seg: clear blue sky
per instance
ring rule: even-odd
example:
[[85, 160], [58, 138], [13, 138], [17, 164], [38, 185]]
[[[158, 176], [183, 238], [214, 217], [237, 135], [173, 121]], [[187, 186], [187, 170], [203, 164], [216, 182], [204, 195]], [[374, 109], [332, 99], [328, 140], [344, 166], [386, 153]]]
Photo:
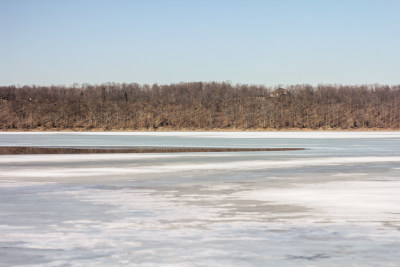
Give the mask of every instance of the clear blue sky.
[[230, 81], [234, 83], [245, 83], [270, 85], [308, 83], [312, 84], [325, 83], [360, 84], [373, 83], [400, 84], [400, 0], [259, 0], [114, 0], [0, 0], [0, 85], [21, 84], [59, 84], [116, 82], [163, 83], [194, 81]]

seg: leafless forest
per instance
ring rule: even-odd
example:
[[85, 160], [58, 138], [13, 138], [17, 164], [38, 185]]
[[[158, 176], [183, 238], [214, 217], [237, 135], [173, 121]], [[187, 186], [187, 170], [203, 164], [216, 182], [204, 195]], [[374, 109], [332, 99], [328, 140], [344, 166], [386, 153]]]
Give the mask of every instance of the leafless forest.
[[210, 82], [209, 83], [195, 82], [164, 85], [115, 84], [87, 85], [66, 87], [62, 86], [43, 87], [39, 86], [0, 86], [0, 129], [5, 130], [141, 130], [220, 130], [305, 129], [400, 129], [400, 86], [372, 85], [349, 86], [335, 85], [320, 85], [315, 87], [308, 85], [296, 85], [283, 88]]

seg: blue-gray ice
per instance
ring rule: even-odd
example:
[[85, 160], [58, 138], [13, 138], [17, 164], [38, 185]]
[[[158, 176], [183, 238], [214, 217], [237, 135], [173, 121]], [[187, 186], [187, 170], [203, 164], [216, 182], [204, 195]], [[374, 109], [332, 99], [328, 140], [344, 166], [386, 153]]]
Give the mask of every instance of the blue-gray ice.
[[52, 146], [144, 146], [289, 147], [303, 147], [308, 149], [303, 151], [212, 153], [30, 155], [0, 155], [0, 266], [203, 266], [400, 266], [400, 132], [277, 132], [207, 133], [0, 133], [0, 146]]

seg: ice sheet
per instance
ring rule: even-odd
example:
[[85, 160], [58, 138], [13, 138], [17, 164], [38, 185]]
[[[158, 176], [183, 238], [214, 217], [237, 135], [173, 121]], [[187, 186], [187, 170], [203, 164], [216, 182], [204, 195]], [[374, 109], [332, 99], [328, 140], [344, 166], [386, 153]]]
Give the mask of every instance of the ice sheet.
[[[335, 132], [322, 138], [324, 133], [197, 133], [105, 133], [76, 133], [37, 134], [41, 138], [32, 138], [31, 133], [12, 133], [0, 134], [0, 142], [37, 145], [51, 138], [53, 143], [84, 144], [147, 142], [178, 144], [184, 140], [186, 145], [220, 145], [251, 146], [259, 144], [285, 144], [311, 148], [303, 151], [263, 153], [187, 153], [180, 154], [28, 155], [0, 156], [0, 266], [255, 266], [397, 266], [400, 261], [400, 172], [400, 145], [398, 133], [378, 132], [339, 133], [338, 140]], [[138, 138], [145, 135], [152, 138]]]
[[[98, 176], [124, 175], [175, 172], [211, 170], [224, 170], [228, 171], [243, 170], [261, 170], [285, 168], [294, 168], [316, 166], [344, 165], [359, 164], [393, 162], [400, 164], [400, 156], [393, 156], [391, 157], [339, 157], [319, 159], [312, 158], [310, 159], [288, 160], [284, 161], [280, 160], [275, 161], [271, 160], [267, 161], [263, 160], [243, 161], [215, 162], [202, 163], [192, 164], [188, 163], [184, 164], [171, 164], [143, 166], [134, 166], [128, 167], [124, 166], [116, 167], [95, 167], [87, 168], [83, 167], [71, 168], [64, 168], [60, 167], [54, 168], [25, 168], [21, 170], [17, 169], [4, 170], [0, 173], [0, 177], [43, 177], [52, 178]], [[41, 162], [47, 158], [51, 162], [61, 162], [65, 160], [65, 156], [51, 155], [53, 156], [42, 157]], [[135, 157], [125, 156], [122, 154], [114, 156], [113, 160], [124, 159], [138, 159], [142, 157]], [[6, 157], [3, 162], [24, 162], [23, 159], [17, 161], [15, 156], [8, 161]], [[71, 162], [76, 162], [87, 157], [77, 156], [77, 158], [68, 158]], [[103, 155], [95, 158], [99, 160], [105, 160], [109, 157]], [[153, 157], [156, 158], [173, 158], [177, 156], [170, 155], [168, 156]], [[31, 157], [27, 162], [34, 162]], [[143, 158], [152, 158], [148, 156], [143, 156]]]

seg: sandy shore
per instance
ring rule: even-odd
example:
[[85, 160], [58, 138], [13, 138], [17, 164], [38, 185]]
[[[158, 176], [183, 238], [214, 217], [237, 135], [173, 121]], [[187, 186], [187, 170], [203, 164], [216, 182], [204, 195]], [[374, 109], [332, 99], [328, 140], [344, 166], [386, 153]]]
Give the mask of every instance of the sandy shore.
[[181, 129], [167, 128], [159, 128], [155, 130], [143, 128], [144, 129], [112, 129], [94, 128], [90, 129], [82, 128], [70, 128], [66, 129], [50, 128], [37, 128], [33, 129], [4, 129], [0, 130], [0, 132], [298, 132], [296, 131], [305, 132], [358, 132], [367, 131], [371, 132], [375, 131], [379, 132], [384, 131], [400, 131], [400, 129], [396, 128], [354, 128], [350, 129], [332, 128], [320, 128], [316, 129], [306, 128], [283, 128], [279, 129], [275, 128], [251, 128], [247, 129], [235, 128], [212, 128], [208, 129], [186, 128]]

